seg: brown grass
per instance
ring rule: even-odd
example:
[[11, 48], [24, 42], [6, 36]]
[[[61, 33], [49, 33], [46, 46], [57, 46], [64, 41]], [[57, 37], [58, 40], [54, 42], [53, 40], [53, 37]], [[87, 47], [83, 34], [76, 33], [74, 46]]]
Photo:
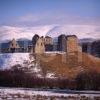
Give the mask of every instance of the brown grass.
[[[48, 54], [44, 54], [40, 56], [39, 55], [41, 67], [44, 74], [46, 74], [48, 72], [55, 73], [55, 76], [60, 77], [71, 78], [75, 78], [75, 76], [81, 72], [86, 71], [93, 71], [91, 70], [95, 71], [100, 72], [100, 58], [97, 58], [91, 55], [84, 53], [82, 53], [82, 64], [77, 66], [78, 67], [71, 67], [68, 63], [63, 61], [62, 58], [65, 56], [61, 54], [52, 55]], [[53, 57], [52, 59], [50, 58]]]

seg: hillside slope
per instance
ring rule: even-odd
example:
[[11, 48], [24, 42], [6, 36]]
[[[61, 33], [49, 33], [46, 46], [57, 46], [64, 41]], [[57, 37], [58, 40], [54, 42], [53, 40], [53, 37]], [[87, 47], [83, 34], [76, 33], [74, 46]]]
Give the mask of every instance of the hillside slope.
[[30, 54], [28, 53], [8, 53], [4, 54], [0, 54], [0, 68], [3, 69], [11, 69], [14, 67], [12, 66], [20, 65], [21, 70], [23, 68], [27, 69], [25, 70], [31, 73], [34, 73], [34, 75], [44, 77], [53, 78], [58, 77], [71, 78], [75, 78], [78, 74], [82, 72], [95, 71], [100, 73], [100, 58], [95, 57], [91, 55], [84, 53], [82, 53], [82, 64], [77, 66], [78, 67], [71, 67], [68, 63], [67, 64], [65, 60], [66, 58], [65, 53], [46, 53], [42, 55], [36, 55], [36, 61], [35, 59], [35, 55], [34, 55], [30, 57]]
[[19, 64], [23, 66], [24, 62], [29, 61], [29, 53], [3, 53], [1, 54], [0, 55], [0, 68], [4, 69], [7, 68], [12, 68], [10, 67], [18, 64]]
[[[56, 78], [56, 75], [58, 78], [58, 76], [60, 77], [73, 78], [77, 75], [82, 72], [89, 71], [95, 71], [100, 72], [100, 59], [88, 54], [84, 53], [82, 53], [82, 64], [80, 66], [74, 67], [70, 67], [70, 65], [66, 63], [63, 59], [64, 59], [64, 56], [62, 54], [52, 55], [52, 59], [50, 59], [50, 55], [43, 55], [40, 57], [41, 66], [44, 73], [45, 74], [49, 72], [54, 73]], [[43, 60], [43, 58], [46, 56], [48, 56], [45, 58], [49, 60], [47, 61]]]

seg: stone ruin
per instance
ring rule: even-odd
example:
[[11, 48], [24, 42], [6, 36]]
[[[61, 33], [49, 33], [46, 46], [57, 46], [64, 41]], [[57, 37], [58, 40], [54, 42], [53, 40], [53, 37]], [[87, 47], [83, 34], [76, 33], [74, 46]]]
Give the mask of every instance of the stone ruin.
[[37, 41], [35, 45], [35, 51], [33, 51], [37, 54], [41, 54], [45, 53], [45, 49], [44, 38], [42, 37], [40, 37]]
[[67, 62], [69, 66], [77, 66], [81, 65], [82, 61], [82, 50], [81, 46], [79, 46], [78, 42], [78, 38], [74, 35], [69, 35], [68, 37], [67, 35], [67, 39], [66, 43], [67, 41], [66, 46], [66, 62]]
[[[76, 35], [70, 35], [66, 37], [66, 47], [65, 45], [66, 49], [67, 50], [64, 50], [66, 53], [65, 57], [66, 56], [65, 58], [66, 62], [69, 66], [77, 66], [81, 65], [82, 61], [82, 49], [78, 42], [78, 39]], [[45, 38], [43, 37], [39, 37], [35, 45], [34, 52], [34, 54], [41, 54], [45, 53]]]

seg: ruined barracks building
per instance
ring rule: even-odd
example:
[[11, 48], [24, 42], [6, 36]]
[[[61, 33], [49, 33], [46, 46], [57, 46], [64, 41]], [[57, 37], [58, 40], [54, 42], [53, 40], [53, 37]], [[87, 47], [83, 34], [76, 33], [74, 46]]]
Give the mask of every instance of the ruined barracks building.
[[69, 36], [64, 35], [60, 35], [58, 38], [58, 41], [57, 39], [55, 43], [54, 40], [50, 37], [49, 36], [43, 37], [44, 36], [40, 37], [37, 34], [33, 36], [32, 41], [28, 40], [18, 40], [16, 41], [15, 39], [11, 39], [13, 40], [7, 43], [3, 43], [1, 46], [0, 52], [1, 51], [3, 53], [13, 53], [22, 52], [24, 53], [29, 52], [33, 54], [35, 53], [36, 54], [42, 54], [46, 52], [44, 51], [55, 51], [66, 52], [66, 60], [68, 64], [69, 65], [73, 66], [77, 66], [78, 64], [82, 62], [82, 49], [78, 42], [78, 37], [77, 39], [76, 35], [67, 35]]
[[9, 53], [20, 52], [24, 52], [39, 53], [44, 53], [46, 51], [61, 51], [68, 52], [68, 54], [69, 54], [74, 51], [78, 51], [80, 50], [81, 52], [81, 47], [79, 47], [78, 40], [78, 38], [74, 35], [65, 36], [67, 35], [61, 35], [57, 38], [59, 39], [52, 39], [52, 38], [48, 36], [44, 37], [42, 37], [44, 36], [40, 37], [36, 34], [35, 34], [32, 39], [32, 41], [30, 40], [25, 40], [27, 39], [21, 40], [20, 39], [16, 41], [15, 39], [11, 39], [13, 40], [6, 43], [2, 43], [0, 46], [0, 52], [5, 53]]
[[25, 39], [21, 39], [17, 40], [13, 39], [11, 41], [4, 43], [0, 43], [0, 52], [3, 53], [13, 53], [17, 52], [15, 53], [20, 52], [24, 52], [22, 53], [28, 52], [41, 53], [39, 52], [52, 51], [53, 49], [53, 39], [51, 37], [47, 36], [45, 38], [43, 37], [44, 36], [40, 37], [36, 34], [35, 34], [32, 39], [32, 41], [30, 40]]

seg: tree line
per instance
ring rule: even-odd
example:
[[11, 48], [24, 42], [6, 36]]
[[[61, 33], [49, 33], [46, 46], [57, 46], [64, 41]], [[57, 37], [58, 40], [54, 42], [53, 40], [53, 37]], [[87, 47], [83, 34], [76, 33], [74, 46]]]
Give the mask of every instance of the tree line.
[[94, 72], [96, 71], [88, 72], [84, 72], [77, 75], [76, 78], [72, 79], [64, 78], [47, 78], [43, 77], [41, 78], [37, 77], [34, 75], [27, 73], [26, 73], [21, 70], [2, 70], [4, 71], [0, 71], [0, 86], [3, 87], [18, 87], [33, 88], [46, 88], [51, 89], [55, 88], [60, 89], [73, 89], [77, 90], [75, 89], [80, 90], [100, 90], [100, 73]]

